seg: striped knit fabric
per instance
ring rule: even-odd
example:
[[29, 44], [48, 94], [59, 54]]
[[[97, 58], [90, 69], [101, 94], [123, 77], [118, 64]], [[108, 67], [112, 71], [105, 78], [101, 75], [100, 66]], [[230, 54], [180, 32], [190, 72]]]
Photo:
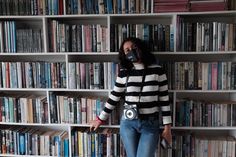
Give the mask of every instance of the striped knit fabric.
[[[140, 117], [144, 117], [159, 113], [160, 109], [162, 110], [163, 125], [172, 123], [171, 118], [171, 110], [169, 101], [168, 88], [168, 83], [166, 75], [163, 70], [159, 65], [152, 65], [147, 68], [145, 74], [145, 79], [143, 85], [143, 90], [141, 91], [140, 102], [138, 107], [139, 111]], [[100, 120], [106, 120], [114, 108], [118, 105], [121, 98], [124, 93], [126, 88], [125, 99], [125, 104], [131, 105], [132, 104], [138, 104], [139, 100], [139, 96], [141, 87], [143, 74], [144, 72], [144, 68], [143, 64], [134, 64], [134, 69], [130, 72], [128, 77], [127, 86], [125, 88], [127, 77], [127, 70], [121, 70], [116, 80], [115, 85], [103, 110], [99, 116]]]

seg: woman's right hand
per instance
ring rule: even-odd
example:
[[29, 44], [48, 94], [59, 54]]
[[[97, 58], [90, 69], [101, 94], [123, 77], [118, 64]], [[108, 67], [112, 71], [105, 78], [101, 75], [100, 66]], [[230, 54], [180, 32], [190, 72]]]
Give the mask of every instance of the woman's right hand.
[[99, 119], [98, 118], [97, 116], [96, 120], [91, 120], [93, 121], [89, 122], [90, 128], [90, 132], [95, 131], [97, 130], [100, 125], [102, 125], [103, 122]]

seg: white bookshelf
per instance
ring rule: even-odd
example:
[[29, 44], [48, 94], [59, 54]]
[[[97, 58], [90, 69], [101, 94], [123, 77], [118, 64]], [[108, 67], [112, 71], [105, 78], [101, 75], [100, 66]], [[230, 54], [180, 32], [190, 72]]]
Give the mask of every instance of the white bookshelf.
[[[0, 53], [0, 62], [39, 62], [43, 61], [50, 62], [65, 62], [66, 66], [67, 86], [66, 88], [0, 88], [0, 96], [21, 96], [22, 94], [29, 95], [46, 96], [50, 106], [49, 93], [55, 93], [61, 95], [68, 95], [94, 97], [102, 97], [106, 99], [111, 91], [111, 89], [69, 89], [68, 86], [68, 64], [71, 62], [117, 62], [118, 52], [110, 52], [110, 24], [160, 24], [172, 24], [174, 28], [174, 52], [154, 52], [154, 53], [158, 59], [168, 61], [200, 61], [204, 62], [219, 61], [236, 61], [236, 51], [218, 51], [196, 52], [177, 51], [177, 17], [179, 16], [190, 22], [211, 22], [215, 21], [236, 23], [236, 11], [224, 11], [222, 12], [201, 12], [159, 13], [137, 14], [126, 14], [80, 15], [51, 15], [29, 16], [0, 16], [0, 21], [4, 21], [9, 20], [16, 21], [17, 28], [23, 27], [26, 24], [33, 28], [41, 28], [42, 32], [42, 52], [32, 53]], [[57, 20], [63, 23], [70, 24], [99, 24], [107, 26], [107, 37], [109, 38], [106, 43], [108, 51], [106, 52], [49, 52], [49, 42], [48, 34], [49, 30], [48, 25], [51, 20]], [[174, 90], [170, 89], [170, 94], [173, 99], [173, 119], [175, 116], [176, 99], [188, 98], [204, 100], [236, 102], [236, 90]], [[17, 126], [34, 127], [38, 127], [46, 129], [61, 130], [68, 131], [70, 145], [71, 147], [71, 133], [74, 128], [88, 128], [89, 124], [59, 124], [51, 123], [49, 118], [49, 123], [44, 124], [36, 123], [16, 123], [0, 122], [0, 127], [9, 127], [9, 128]], [[173, 131], [179, 131], [209, 133], [219, 132], [219, 134], [225, 133], [236, 137], [236, 126], [230, 127], [180, 127], [173, 125]], [[101, 127], [103, 128], [119, 129], [119, 125], [105, 125]], [[21, 156], [23, 155], [0, 154], [0, 156]], [[72, 155], [70, 146], [70, 157]], [[175, 124], [175, 119], [172, 120]]]

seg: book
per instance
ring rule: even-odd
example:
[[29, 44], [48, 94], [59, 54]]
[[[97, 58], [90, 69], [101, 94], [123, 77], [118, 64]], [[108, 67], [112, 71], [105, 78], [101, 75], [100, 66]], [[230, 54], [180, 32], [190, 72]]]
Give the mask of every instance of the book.
[[189, 3], [187, 2], [175, 2], [177, 3], [171, 2], [163, 2], [159, 3], [154, 3], [153, 10], [154, 13], [167, 12], [185, 12], [189, 11]]
[[227, 2], [223, 1], [220, 2], [216, 1], [191, 1], [190, 4], [190, 11], [195, 12], [210, 11], [221, 11], [226, 10], [228, 9], [228, 5]]

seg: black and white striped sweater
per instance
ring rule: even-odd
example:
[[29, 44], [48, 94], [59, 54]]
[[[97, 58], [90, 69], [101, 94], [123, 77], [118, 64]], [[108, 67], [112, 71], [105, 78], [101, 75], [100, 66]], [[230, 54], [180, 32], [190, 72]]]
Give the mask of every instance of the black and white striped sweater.
[[[169, 102], [168, 87], [168, 82], [165, 74], [162, 68], [158, 65], [151, 65], [146, 69], [145, 74], [145, 79], [143, 85], [143, 87], [140, 98], [140, 103], [138, 107], [140, 116], [149, 116], [159, 112], [160, 108], [162, 112], [163, 124], [171, 124], [171, 111]], [[125, 100], [125, 104], [137, 104], [139, 101], [139, 97], [142, 81], [143, 74], [144, 72], [144, 68], [143, 64], [134, 64], [134, 68], [129, 74], [127, 84], [127, 88], [126, 86], [127, 74], [127, 70], [121, 70], [117, 77], [115, 85], [107, 101], [103, 110], [99, 116], [100, 120], [106, 120], [112, 111], [119, 103], [121, 97], [124, 93], [126, 87]]]

